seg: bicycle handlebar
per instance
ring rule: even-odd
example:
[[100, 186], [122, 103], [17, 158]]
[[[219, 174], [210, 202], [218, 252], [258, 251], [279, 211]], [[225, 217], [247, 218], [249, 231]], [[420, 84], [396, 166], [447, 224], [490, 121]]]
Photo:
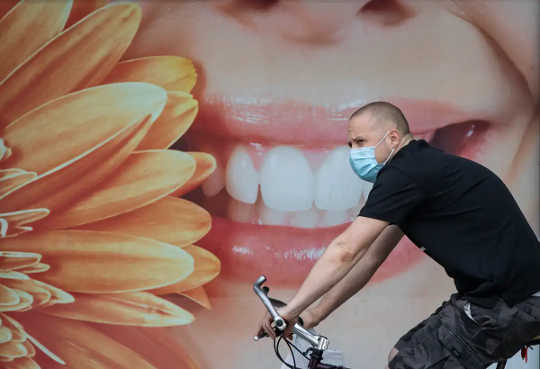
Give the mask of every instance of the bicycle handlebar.
[[[261, 275], [253, 285], [253, 289], [271, 315], [277, 329], [283, 332], [287, 325], [286, 321], [277, 313], [275, 305], [286, 305], [282, 302], [268, 297], [269, 288], [265, 286], [262, 286], [267, 279], [264, 275]], [[301, 324], [296, 323], [293, 328], [294, 333], [301, 337], [312, 345], [313, 348], [320, 350], [326, 350], [328, 347], [328, 339], [323, 336], [313, 334], [306, 329]], [[265, 336], [265, 333], [261, 336], [255, 336], [254, 339], [256, 341]]]
[[269, 290], [268, 287], [262, 287], [262, 284], [267, 280], [265, 276], [261, 275], [253, 285], [253, 289], [267, 309], [270, 314], [277, 329], [283, 331], [286, 329], [287, 325], [284, 319], [279, 316], [275, 308], [271, 302], [267, 294]]

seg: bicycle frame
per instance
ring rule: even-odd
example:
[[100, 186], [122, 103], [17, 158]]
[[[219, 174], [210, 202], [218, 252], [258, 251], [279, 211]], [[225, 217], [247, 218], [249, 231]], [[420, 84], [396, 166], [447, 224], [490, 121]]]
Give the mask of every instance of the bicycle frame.
[[[308, 366], [307, 369], [349, 369], [342, 366], [338, 366], [322, 363], [323, 354], [325, 350], [327, 350], [329, 343], [328, 339], [324, 336], [312, 334], [300, 324], [296, 323], [293, 328], [295, 334], [309, 343], [312, 347], [306, 351], [310, 353]], [[287, 326], [287, 322], [277, 313], [276, 309], [287, 304], [279, 300], [273, 299], [268, 296], [269, 287], [263, 285], [267, 278], [262, 274], [253, 285], [254, 291], [270, 314], [274, 322], [275, 328], [278, 334], [283, 332]], [[261, 336], [255, 336], [253, 340], [257, 341], [265, 335]]]

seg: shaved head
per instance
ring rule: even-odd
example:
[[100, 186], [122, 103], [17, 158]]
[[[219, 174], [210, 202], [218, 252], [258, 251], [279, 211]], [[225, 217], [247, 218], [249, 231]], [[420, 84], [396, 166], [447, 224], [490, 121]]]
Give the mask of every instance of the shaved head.
[[349, 119], [350, 122], [353, 118], [365, 115], [370, 118], [374, 125], [383, 129], [391, 128], [395, 128], [403, 135], [409, 134], [409, 126], [405, 117], [399, 108], [387, 102], [378, 101], [370, 103], [361, 107], [354, 112]]

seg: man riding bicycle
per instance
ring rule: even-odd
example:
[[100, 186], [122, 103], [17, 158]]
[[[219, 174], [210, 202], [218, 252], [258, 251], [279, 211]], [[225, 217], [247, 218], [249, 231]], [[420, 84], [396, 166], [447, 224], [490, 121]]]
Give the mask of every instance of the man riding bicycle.
[[[376, 102], [364, 106], [353, 113], [349, 121], [348, 138], [351, 167], [360, 178], [375, 183], [365, 204], [356, 220], [341, 234], [334, 239], [314, 266], [292, 300], [277, 312], [289, 323], [285, 336], [301, 314], [307, 328], [316, 325], [366, 284], [404, 234], [428, 255], [444, 267], [448, 275], [454, 279], [457, 291], [429, 317], [401, 337], [390, 353], [388, 369], [451, 368], [483, 369], [492, 363], [511, 356], [533, 338], [540, 335], [540, 243], [509, 191], [500, 179], [486, 168], [472, 161], [445, 153], [412, 136], [406, 119], [398, 108], [386, 102]], [[268, 313], [261, 322], [260, 331], [275, 337]], [[321, 297], [319, 304], [309, 307]]]

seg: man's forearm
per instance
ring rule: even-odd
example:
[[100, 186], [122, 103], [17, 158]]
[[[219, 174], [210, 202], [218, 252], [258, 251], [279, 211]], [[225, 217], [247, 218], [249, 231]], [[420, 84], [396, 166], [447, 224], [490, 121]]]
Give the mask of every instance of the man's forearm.
[[328, 291], [346, 275], [367, 250], [369, 246], [385, 228], [384, 222], [367, 218], [355, 220], [347, 230], [333, 241], [313, 267], [295, 296], [287, 305], [286, 310], [293, 316], [297, 316], [306, 308]]
[[365, 257], [363, 257], [339, 282], [324, 295], [319, 303], [310, 309], [315, 316], [317, 322], [324, 320], [331, 313], [352, 296], [362, 289], [377, 269], [378, 265]]
[[331, 243], [327, 248], [325, 252], [315, 264], [308, 275], [295, 297], [288, 303], [287, 308], [293, 315], [297, 315], [314, 302], [330, 289], [351, 270], [358, 258], [349, 258], [343, 257], [339, 248], [335, 243]]
[[363, 256], [339, 282], [326, 293], [315, 307], [309, 309], [315, 315], [317, 322], [321, 321], [342, 304], [365, 286], [375, 272], [402, 237], [402, 233], [397, 226], [388, 226], [374, 242]]

